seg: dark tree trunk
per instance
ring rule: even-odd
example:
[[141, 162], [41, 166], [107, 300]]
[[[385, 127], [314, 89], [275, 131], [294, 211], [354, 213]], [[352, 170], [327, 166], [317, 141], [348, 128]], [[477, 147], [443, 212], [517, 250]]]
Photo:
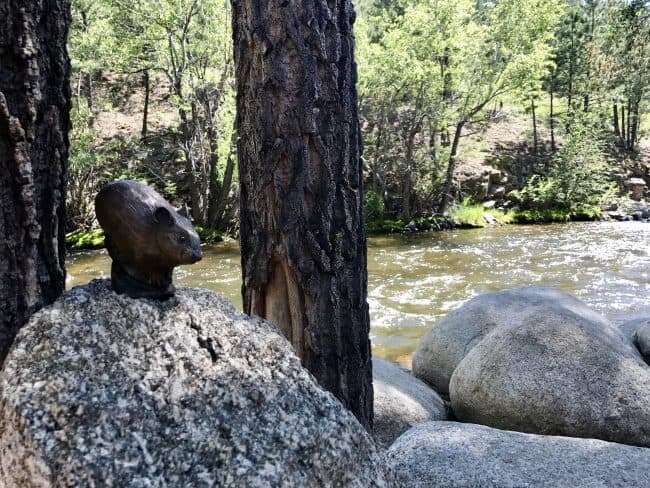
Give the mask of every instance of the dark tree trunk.
[[576, 19], [575, 14], [572, 14], [571, 21], [571, 45], [569, 61], [569, 68], [568, 91], [568, 111], [570, 118], [573, 111], [573, 84], [575, 67], [574, 66], [575, 62], [574, 58], [575, 54], [575, 29]]
[[456, 159], [461, 136], [466, 121], [462, 121], [457, 124], [449, 157], [449, 158], [446, 176], [442, 191], [441, 199], [438, 211], [442, 214], [446, 212], [447, 208], [452, 196], [451, 194], [453, 185], [453, 179], [456, 166]]
[[613, 118], [614, 132], [616, 137], [620, 140], [621, 136], [620, 124], [619, 123], [618, 105], [616, 101], [614, 101], [613, 104]]
[[210, 197], [208, 215], [208, 224], [212, 229], [217, 229], [222, 222], [226, 207], [227, 202], [232, 186], [235, 162], [234, 163], [237, 135], [236, 128], [233, 130], [228, 157], [226, 163], [223, 179], [219, 184], [218, 179], [218, 171], [216, 162], [211, 168], [210, 179]]
[[413, 212], [412, 204], [413, 198], [413, 181], [412, 177], [413, 165], [413, 154], [415, 138], [420, 129], [418, 127], [409, 131], [406, 139], [405, 156], [405, 170], [402, 176], [402, 217], [406, 219], [410, 219]]
[[93, 77], [92, 73], [85, 73], [84, 91], [84, 95], [87, 101], [88, 108], [93, 118], [95, 114], [94, 91], [94, 84]]
[[148, 132], [148, 119], [150, 99], [150, 79], [149, 70], [144, 70], [143, 75], [143, 85], [145, 94], [144, 99], [143, 114], [141, 135], [142, 139], [146, 139]]
[[552, 151], [556, 151], [555, 128], [555, 124], [554, 101], [554, 94], [551, 88], [550, 95], [550, 126], [551, 148]]
[[355, 16], [351, 1], [233, 0], [233, 30], [236, 67], [238, 148], [241, 195], [241, 241], [244, 307], [247, 313], [267, 318], [281, 327], [305, 365], [323, 386], [335, 395], [369, 429], [372, 425], [373, 397], [367, 285], [366, 241], [364, 229], [360, 130], [358, 122], [354, 52], [352, 28]]
[[534, 99], [531, 99], [531, 107], [533, 127], [533, 153], [536, 157], [538, 154], [538, 136], [537, 127], [536, 108]]
[[631, 114], [631, 122], [630, 137], [629, 150], [634, 151], [637, 141], [638, 136], [639, 120], [639, 102], [635, 101]]
[[0, 4], [0, 364], [4, 359], [15, 334], [33, 312], [55, 300], [63, 291], [65, 286], [64, 207], [70, 105], [69, 62], [66, 47], [70, 6], [68, 0], [3, 0]]
[[627, 102], [627, 116], [625, 132], [626, 137], [625, 138], [625, 149], [630, 149], [632, 126], [632, 103], [628, 97]]
[[626, 114], [625, 105], [623, 102], [621, 105], [621, 146], [624, 150], [626, 147], [626, 137], [627, 139], [626, 130]]
[[439, 138], [437, 126], [433, 122], [430, 125], [430, 138], [429, 143], [430, 153], [431, 159], [434, 165], [437, 165], [438, 159], [438, 138]]

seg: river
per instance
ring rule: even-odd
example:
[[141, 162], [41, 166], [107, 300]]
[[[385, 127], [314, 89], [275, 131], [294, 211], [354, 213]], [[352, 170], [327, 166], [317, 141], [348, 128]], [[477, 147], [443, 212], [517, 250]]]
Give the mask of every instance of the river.
[[[419, 338], [442, 316], [477, 294], [531, 284], [557, 287], [574, 294], [611, 319], [616, 320], [650, 313], [650, 224], [631, 222], [594, 222], [536, 226], [502, 226], [471, 230], [461, 230], [404, 236], [371, 237], [368, 244], [369, 298], [372, 325], [371, 334], [374, 354], [408, 365]], [[240, 283], [240, 259], [236, 243], [227, 243], [205, 248], [203, 261], [193, 266], [178, 268], [175, 279], [182, 285], [208, 288], [223, 294], [241, 308]], [[110, 259], [104, 251], [73, 253], [68, 260], [68, 287], [83, 284], [94, 278], [109, 276]]]

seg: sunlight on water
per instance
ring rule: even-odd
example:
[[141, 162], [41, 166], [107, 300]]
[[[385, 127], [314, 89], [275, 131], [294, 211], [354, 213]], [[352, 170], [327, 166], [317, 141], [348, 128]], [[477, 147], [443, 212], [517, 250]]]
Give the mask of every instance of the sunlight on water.
[[[462, 230], [414, 236], [395, 236], [374, 238], [369, 241], [369, 300], [372, 322], [372, 338], [375, 354], [407, 364], [418, 340], [439, 317], [480, 293], [533, 284], [557, 287], [574, 294], [602, 313], [617, 321], [624, 317], [650, 313], [650, 225], [635, 222], [619, 223], [600, 222], [542, 226], [507, 226], [474, 230]], [[196, 265], [178, 269], [176, 279], [182, 285], [208, 288], [224, 294], [241, 308], [240, 258], [236, 244], [223, 244], [206, 249], [204, 260]], [[110, 260], [104, 251], [72, 254], [68, 264], [68, 287], [110, 274]]]

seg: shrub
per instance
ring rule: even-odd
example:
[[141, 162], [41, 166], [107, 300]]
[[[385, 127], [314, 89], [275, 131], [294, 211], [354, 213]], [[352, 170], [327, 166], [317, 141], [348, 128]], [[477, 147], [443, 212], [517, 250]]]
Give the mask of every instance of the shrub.
[[375, 191], [370, 190], [365, 192], [364, 198], [365, 216], [367, 222], [370, 222], [382, 220], [384, 217], [385, 210], [385, 206], [383, 198]]
[[66, 244], [69, 249], [74, 250], [99, 249], [105, 247], [105, 239], [103, 229], [96, 229], [89, 231], [78, 231], [72, 232], [66, 235]]
[[590, 120], [584, 116], [576, 121], [564, 145], [553, 160], [547, 175], [534, 175], [520, 191], [511, 192], [510, 197], [525, 210], [543, 211], [560, 210], [565, 213], [579, 215], [593, 215], [594, 211], [613, 196], [615, 186], [606, 175], [605, 157], [598, 127]]
[[496, 209], [486, 209], [481, 205], [472, 203], [470, 199], [465, 199], [463, 202], [455, 206], [450, 213], [451, 218], [455, 224], [460, 227], [464, 227], [479, 228], [487, 225], [486, 215], [491, 215], [498, 223], [503, 224], [512, 222], [512, 215]]

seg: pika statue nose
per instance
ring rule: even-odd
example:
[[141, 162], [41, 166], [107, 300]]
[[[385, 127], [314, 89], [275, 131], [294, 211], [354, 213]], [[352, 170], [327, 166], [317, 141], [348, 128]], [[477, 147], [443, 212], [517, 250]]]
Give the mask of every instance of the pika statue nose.
[[200, 248], [196, 248], [198, 249], [193, 249], [192, 252], [191, 259], [192, 257], [192, 262], [195, 263], [201, 260], [202, 258], [202, 252]]

